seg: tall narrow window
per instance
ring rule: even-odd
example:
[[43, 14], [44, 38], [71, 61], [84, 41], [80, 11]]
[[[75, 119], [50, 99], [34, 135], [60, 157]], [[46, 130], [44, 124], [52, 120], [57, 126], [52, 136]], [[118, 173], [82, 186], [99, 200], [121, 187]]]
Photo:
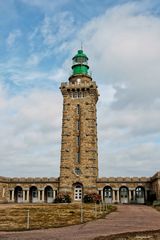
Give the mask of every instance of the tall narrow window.
[[80, 145], [80, 136], [76, 136], [76, 143], [79, 148]]
[[80, 152], [77, 152], [76, 155], [76, 163], [80, 163]]
[[76, 112], [79, 116], [80, 112], [80, 105], [78, 104], [76, 108]]
[[80, 121], [78, 121], [80, 120], [76, 121], [76, 130], [79, 131], [80, 129]]

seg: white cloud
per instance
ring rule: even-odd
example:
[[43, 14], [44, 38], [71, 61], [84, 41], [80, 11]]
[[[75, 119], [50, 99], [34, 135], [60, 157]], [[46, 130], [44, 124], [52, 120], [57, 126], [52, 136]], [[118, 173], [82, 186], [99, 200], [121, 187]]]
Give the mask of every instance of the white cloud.
[[16, 30], [15, 30], [9, 33], [8, 37], [7, 38], [6, 42], [9, 48], [13, 47], [16, 41], [19, 37], [21, 37], [22, 34], [20, 30], [18, 29]]
[[[9, 176], [25, 176], [31, 176], [35, 175], [40, 176], [46, 175], [46, 171], [44, 175], [44, 165], [48, 166], [48, 176], [57, 175], [59, 162], [61, 123], [62, 101], [61, 96], [53, 91], [34, 90], [27, 95], [22, 95], [10, 97], [9, 96], [6, 90], [2, 98], [6, 103], [6, 110], [0, 108], [1, 114], [0, 121], [1, 129], [0, 134], [1, 144], [0, 149], [1, 175], [5, 175], [3, 173], [8, 171]], [[7, 171], [8, 163], [12, 165]], [[51, 162], [53, 165], [53, 169], [50, 168]], [[37, 166], [38, 172], [34, 171]]]
[[106, 176], [106, 172], [110, 177], [114, 172], [114, 176], [151, 176], [160, 169], [156, 169], [159, 165], [159, 161], [160, 149], [158, 143], [157, 145], [150, 142], [138, 144], [138, 141], [137, 143], [129, 145], [127, 148], [123, 147], [119, 147], [116, 151], [112, 148], [107, 147], [107, 150], [103, 152], [109, 159], [109, 161], [103, 162], [101, 164], [104, 169], [103, 172], [103, 176]]
[[46, 14], [38, 26], [35, 27], [28, 35], [28, 39], [30, 43], [30, 46], [32, 51], [36, 50], [41, 51], [42, 56], [43, 55], [47, 54], [48, 56], [53, 55], [54, 52], [59, 53], [57, 52], [61, 52], [65, 50], [65, 46], [67, 49], [67, 45], [70, 40], [71, 36], [76, 32], [76, 28], [74, 22], [74, 17], [69, 12], [65, 11], [60, 11], [52, 15]]
[[90, 64], [92, 67], [94, 79], [100, 87], [100, 98], [98, 106], [99, 153], [100, 171], [100, 175], [106, 176], [117, 175], [139, 175], [143, 173], [149, 176], [160, 169], [160, 164], [158, 160], [160, 157], [159, 147], [160, 141], [159, 137], [160, 133], [160, 129], [159, 125], [160, 119], [160, 103], [159, 99], [160, 83], [160, 18], [152, 14], [137, 3], [120, 5], [107, 10], [105, 14], [92, 20], [81, 30], [79, 38], [85, 39], [85, 48], [90, 60]]
[[[101, 79], [105, 84], [120, 85], [125, 84], [126, 89], [117, 88], [117, 104], [134, 104], [137, 106], [139, 104], [151, 103], [151, 101], [159, 96], [159, 82], [160, 70], [159, 66], [160, 62], [160, 20], [159, 18], [144, 12], [140, 13], [136, 4], [126, 4], [107, 11], [106, 14], [93, 20], [81, 31], [80, 35], [86, 39], [86, 48], [90, 56], [92, 67], [97, 79]], [[132, 96], [132, 101], [130, 102], [130, 96]]]
[[[7, 104], [5, 97], [5, 95], [4, 86], [0, 85], [0, 111], [1, 109], [5, 109], [5, 108]], [[1, 79], [0, 78], [0, 80], [1, 80]]]
[[59, 68], [61, 69], [58, 69], [52, 73], [51, 72], [49, 77], [48, 75], [48, 79], [54, 81], [55, 82], [59, 82], [59, 83], [67, 81], [67, 75], [64, 69], [63, 68]]
[[12, 58], [4, 62], [0, 63], [1, 72], [3, 77], [3, 82], [6, 81], [6, 83], [9, 77], [9, 81], [18, 86], [25, 84], [28, 88], [29, 87], [34, 85], [39, 88], [40, 84], [47, 87], [49, 83], [59, 83], [59, 86], [62, 81], [67, 81], [68, 73], [66, 70], [66, 68], [65, 64], [63, 65], [59, 68], [54, 67], [49, 70], [45, 71], [40, 69], [42, 68], [38, 68], [39, 63], [45, 58], [46, 54], [45, 52], [44, 54], [38, 53], [33, 53], [28, 57], [27, 61], [16, 58]]
[[72, 16], [67, 12], [60, 12], [62, 13], [58, 13], [51, 17], [47, 16], [45, 16], [45, 17], [42, 24], [40, 28], [40, 32], [43, 38], [44, 44], [48, 45], [49, 46], [54, 46], [52, 45], [59, 43], [57, 42], [62, 42], [73, 33], [75, 29], [74, 24], [74, 20]]

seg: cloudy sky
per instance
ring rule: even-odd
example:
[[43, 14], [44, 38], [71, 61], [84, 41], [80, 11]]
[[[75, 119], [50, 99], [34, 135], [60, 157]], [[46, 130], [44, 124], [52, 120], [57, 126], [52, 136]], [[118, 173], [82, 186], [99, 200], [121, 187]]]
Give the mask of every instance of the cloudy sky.
[[61, 82], [66, 82], [71, 72], [71, 59], [83, 41], [83, 47], [89, 58], [89, 63], [92, 76], [99, 86], [100, 97], [97, 106], [98, 110], [99, 176], [152, 176], [155, 172], [160, 170], [160, 0], [153, 0], [62, 0], [0, 0], [0, 176], [48, 176], [59, 176], [62, 108], [62, 98], [59, 88]]

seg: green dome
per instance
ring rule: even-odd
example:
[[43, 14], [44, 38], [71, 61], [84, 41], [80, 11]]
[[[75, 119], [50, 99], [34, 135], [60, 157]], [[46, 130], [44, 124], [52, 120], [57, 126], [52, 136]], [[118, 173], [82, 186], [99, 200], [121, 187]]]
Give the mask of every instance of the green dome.
[[73, 60], [76, 60], [78, 58], [83, 58], [87, 60], [88, 60], [88, 59], [87, 55], [82, 51], [84, 50], [78, 50], [77, 54], [73, 57]]
[[77, 54], [72, 58], [73, 62], [72, 68], [73, 70], [73, 75], [80, 74], [84, 74], [88, 75], [88, 70], [89, 68], [88, 63], [88, 59], [87, 55], [82, 51], [84, 50], [78, 50]]

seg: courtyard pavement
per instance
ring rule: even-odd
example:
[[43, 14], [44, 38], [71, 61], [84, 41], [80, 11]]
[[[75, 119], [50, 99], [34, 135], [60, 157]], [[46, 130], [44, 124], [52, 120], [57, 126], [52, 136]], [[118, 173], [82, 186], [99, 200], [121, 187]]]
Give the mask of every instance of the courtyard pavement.
[[35, 230], [23, 232], [14, 232], [10, 233], [6, 232], [0, 232], [0, 240], [6, 240], [4, 239], [15, 240], [90, 240], [96, 237], [101, 236], [108, 236], [114, 234], [129, 232], [134, 232], [156, 230], [160, 230], [160, 213], [151, 207], [138, 205], [117, 205], [117, 211], [107, 215], [105, 219], [94, 220], [94, 221], [78, 225], [71, 226], [67, 227], [57, 228], [45, 230]]

